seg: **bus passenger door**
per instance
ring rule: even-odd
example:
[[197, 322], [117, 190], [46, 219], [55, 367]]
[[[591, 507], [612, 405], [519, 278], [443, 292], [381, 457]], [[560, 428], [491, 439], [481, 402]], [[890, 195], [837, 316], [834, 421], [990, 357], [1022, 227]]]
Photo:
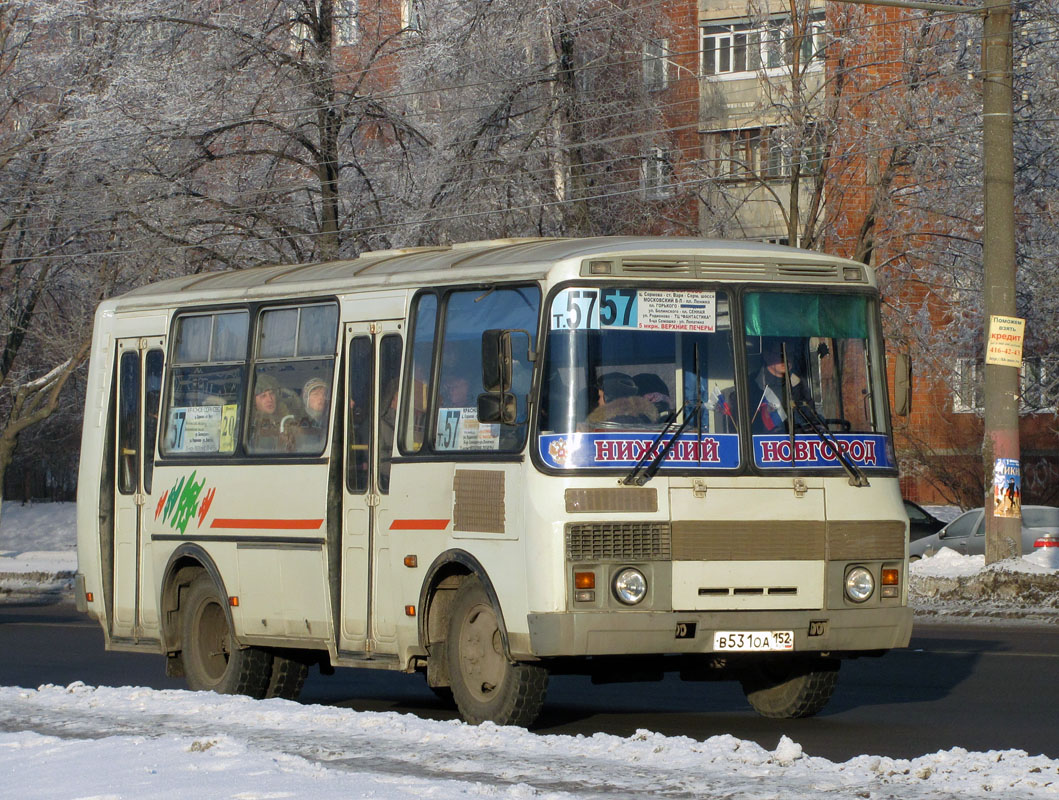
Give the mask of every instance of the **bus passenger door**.
[[[143, 532], [143, 514], [147, 498], [151, 494], [164, 353], [164, 340], [160, 338], [118, 339], [116, 384], [117, 394], [114, 487], [115, 508], [114, 513], [113, 586], [111, 636], [125, 638], [155, 637], [158, 627], [157, 600], [151, 596], [152, 579], [143, 573], [149, 566], [149, 541]], [[143, 595], [143, 587], [147, 587], [148, 595]]]
[[390, 459], [393, 447], [397, 389], [402, 349], [401, 321], [372, 322], [346, 325], [346, 372], [345, 477], [340, 578], [340, 627], [338, 640], [339, 652], [361, 654], [376, 652], [380, 638], [393, 640], [393, 612], [386, 600], [391, 590], [389, 532], [377, 530], [377, 510], [382, 496], [388, 493]]

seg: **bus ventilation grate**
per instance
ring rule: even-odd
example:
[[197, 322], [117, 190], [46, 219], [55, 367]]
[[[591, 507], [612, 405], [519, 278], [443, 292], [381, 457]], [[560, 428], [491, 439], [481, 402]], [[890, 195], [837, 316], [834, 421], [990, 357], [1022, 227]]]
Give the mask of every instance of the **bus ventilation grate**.
[[568, 560], [575, 562], [590, 561], [672, 560], [671, 524], [659, 522], [597, 522], [566, 525], [566, 551]]

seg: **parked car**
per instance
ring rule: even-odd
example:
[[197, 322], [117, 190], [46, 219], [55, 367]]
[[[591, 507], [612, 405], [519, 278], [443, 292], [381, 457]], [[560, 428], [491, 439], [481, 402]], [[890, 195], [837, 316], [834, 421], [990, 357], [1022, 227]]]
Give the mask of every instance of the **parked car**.
[[[910, 561], [933, 555], [943, 547], [947, 547], [959, 553], [969, 555], [983, 554], [985, 549], [984, 508], [977, 508], [963, 513], [936, 533], [911, 542], [909, 549]], [[1023, 506], [1022, 511], [1022, 553], [1032, 553], [1037, 539], [1048, 533], [1059, 534], [1059, 508], [1048, 506]]]
[[915, 503], [906, 499], [903, 503], [910, 522], [909, 535], [910, 541], [915, 541], [935, 533], [945, 526], [945, 522], [935, 517]]

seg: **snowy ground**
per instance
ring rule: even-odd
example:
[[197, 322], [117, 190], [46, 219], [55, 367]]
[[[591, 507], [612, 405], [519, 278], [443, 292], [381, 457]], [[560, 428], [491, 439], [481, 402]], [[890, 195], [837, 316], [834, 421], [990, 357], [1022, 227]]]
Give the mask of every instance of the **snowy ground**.
[[[92, 799], [197, 797], [248, 800], [283, 798], [478, 798], [522, 800], [526, 798], [711, 798], [739, 800], [849, 798], [918, 800], [962, 797], [1059, 798], [1059, 761], [1015, 751], [972, 753], [955, 749], [903, 760], [863, 755], [841, 764], [805, 755], [798, 744], [784, 737], [774, 751], [727, 735], [700, 741], [640, 731], [631, 737], [538, 735], [519, 729], [426, 720], [405, 714], [359, 712], [333, 707], [128, 687], [73, 686], [0, 687], [0, 798]], [[1059, 620], [1059, 571], [1030, 558], [985, 568], [981, 560], [944, 551], [913, 566], [910, 584], [918, 614], [967, 620], [1025, 617], [1049, 624]], [[67, 597], [75, 560], [72, 504], [20, 506], [8, 502], [0, 519], [0, 603]]]

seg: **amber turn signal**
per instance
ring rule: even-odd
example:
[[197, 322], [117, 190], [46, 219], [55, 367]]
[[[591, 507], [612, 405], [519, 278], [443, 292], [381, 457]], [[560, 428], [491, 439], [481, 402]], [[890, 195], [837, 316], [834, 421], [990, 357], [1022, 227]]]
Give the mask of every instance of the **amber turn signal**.
[[230, 596], [228, 599], [229, 605], [232, 607], [239, 607], [239, 600], [238, 596]]
[[575, 588], [583, 590], [586, 589], [595, 589], [595, 572], [575, 572]]
[[882, 569], [882, 585], [887, 586], [894, 586], [899, 584], [899, 570], [895, 568]]

